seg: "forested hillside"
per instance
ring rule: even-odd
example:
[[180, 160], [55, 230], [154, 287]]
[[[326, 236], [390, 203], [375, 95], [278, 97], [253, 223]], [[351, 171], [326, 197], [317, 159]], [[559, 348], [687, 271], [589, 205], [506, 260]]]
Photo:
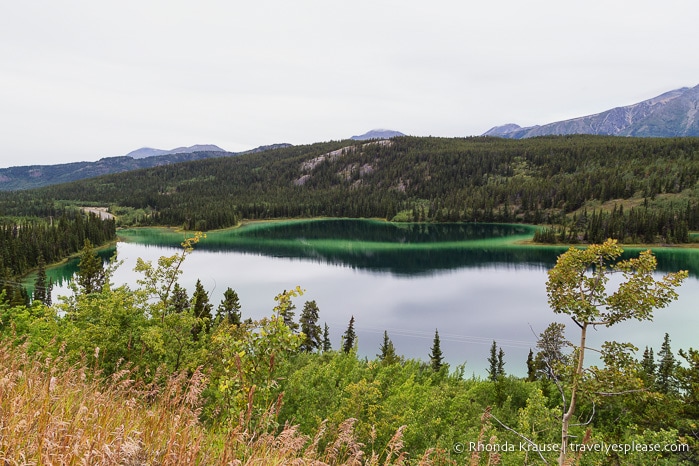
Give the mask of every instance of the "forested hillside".
[[697, 186], [699, 179], [699, 138], [648, 139], [593, 136], [568, 136], [510, 140], [486, 137], [458, 139], [400, 137], [385, 141], [342, 141], [292, 147], [231, 158], [203, 160], [101, 177], [32, 191], [0, 195], [0, 214], [23, 214], [27, 209], [40, 210], [57, 199], [91, 202], [130, 209], [132, 225], [173, 225], [202, 230], [229, 227], [244, 219], [327, 216], [344, 217], [370, 217], [415, 221], [518, 222], [559, 225], [539, 239], [546, 241], [596, 241], [611, 236], [627, 242], [688, 242], [688, 231], [699, 229], [699, 208]]

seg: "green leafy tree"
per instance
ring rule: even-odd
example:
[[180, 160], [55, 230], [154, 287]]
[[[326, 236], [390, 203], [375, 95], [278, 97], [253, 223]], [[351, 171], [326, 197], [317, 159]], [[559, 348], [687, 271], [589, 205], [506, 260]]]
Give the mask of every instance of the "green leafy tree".
[[440, 369], [444, 366], [443, 359], [443, 354], [441, 348], [441, 344], [438, 332], [436, 328], [431, 349], [429, 356], [431, 368], [436, 372], [440, 371]]
[[106, 274], [102, 259], [97, 254], [90, 240], [86, 239], [80, 254], [80, 260], [78, 266], [77, 281], [82, 290], [86, 294], [90, 294], [96, 292], [100, 292], [105, 284], [106, 280]]
[[60, 321], [60, 337], [64, 340], [67, 354], [75, 356], [83, 355], [90, 359], [90, 364], [101, 369], [108, 374], [114, 372], [122, 361], [127, 361], [142, 368], [148, 367], [154, 369], [161, 363], [157, 356], [145, 346], [142, 336], [148, 329], [147, 305], [142, 293], [132, 291], [126, 286], [121, 286], [114, 289], [105, 289], [88, 293], [78, 293], [55, 305], [59, 313], [67, 317]]
[[[142, 335], [142, 341], [151, 360], [157, 361], [157, 365], [164, 364], [170, 371], [177, 371], [185, 368], [193, 370], [203, 363], [203, 357], [208, 340], [208, 334], [201, 335], [203, 319], [194, 315], [194, 297], [190, 302], [186, 290], [178, 284], [177, 279], [182, 272], [181, 267], [186, 257], [193, 251], [194, 245], [206, 235], [197, 232], [193, 237], [186, 238], [182, 243], [182, 253], [170, 256], [161, 256], [155, 265], [139, 258], [134, 270], [143, 274], [143, 278], [137, 280], [141, 288], [136, 293], [149, 303], [146, 313], [150, 318], [150, 324]], [[206, 302], [208, 305], [208, 297], [202, 287], [201, 291], [206, 297]]]
[[299, 331], [299, 324], [294, 321], [296, 307], [291, 300], [292, 297], [303, 295], [303, 290], [298, 286], [293, 290], [287, 292], [287, 290], [275, 297], [277, 304], [274, 309], [277, 314], [282, 318], [284, 323], [288, 326], [291, 331], [295, 333]]
[[[580, 330], [580, 341], [575, 354], [569, 387], [570, 392], [561, 423], [561, 441], [559, 464], [564, 464], [568, 455], [569, 429], [576, 410], [585, 368], [584, 358], [587, 345], [587, 330], [594, 326], [611, 326], [630, 319], [642, 321], [651, 319], [655, 309], [664, 307], [677, 297], [676, 289], [687, 276], [686, 270], [668, 274], [658, 281], [652, 277], [658, 263], [650, 251], [643, 252], [636, 258], [617, 261], [622, 251], [615, 240], [607, 240], [603, 245], [592, 245], [585, 249], [571, 248], [559, 257], [556, 264], [548, 273], [547, 289], [548, 301], [554, 312], [569, 315]], [[607, 286], [610, 276], [614, 272], [622, 273], [623, 279], [615, 291], [609, 292]]]
[[350, 353], [355, 345], [357, 336], [355, 332], [354, 325], [355, 321], [354, 316], [351, 316], [348, 326], [345, 332], [342, 337], [342, 349], [344, 353]]
[[237, 292], [229, 287], [224, 293], [223, 298], [217, 310], [217, 318], [219, 321], [223, 320], [232, 325], [241, 325], [241, 306]]
[[306, 352], [311, 352], [320, 348], [322, 343], [321, 327], [317, 323], [319, 316], [319, 310], [315, 300], [305, 302], [300, 318], [301, 331], [303, 334], [303, 340], [300, 349]]
[[[248, 413], [243, 422], [259, 425], [266, 422], [274, 422], [266, 414], [271, 409], [278, 410], [279, 406], [273, 405], [278, 398], [279, 386], [278, 375], [289, 363], [290, 356], [296, 353], [301, 343], [301, 336], [293, 333], [285, 323], [279, 312], [278, 305], [274, 310], [272, 317], [249, 323], [244, 323], [238, 326], [232, 326], [224, 322], [213, 331], [211, 351], [213, 372], [213, 384], [223, 404], [225, 416], [237, 416], [244, 410]], [[302, 292], [298, 286], [296, 290], [284, 292], [278, 295], [280, 305], [288, 305], [293, 297], [297, 296]]]
[[[161, 256], [157, 262], [157, 266], [155, 266], [149, 261], [138, 258], [134, 271], [143, 274], [143, 278], [137, 280], [137, 282], [148, 295], [157, 298], [158, 302], [154, 309], [155, 315], [160, 315], [162, 322], [168, 313], [178, 311], [173, 305], [171, 293], [176, 284], [178, 279], [182, 272], [181, 265], [189, 254], [194, 250], [194, 246], [202, 239], [207, 236], [200, 232], [195, 232], [194, 236], [185, 238], [181, 244], [183, 250], [179, 253], [171, 256]], [[178, 306], [182, 303], [178, 300]]]

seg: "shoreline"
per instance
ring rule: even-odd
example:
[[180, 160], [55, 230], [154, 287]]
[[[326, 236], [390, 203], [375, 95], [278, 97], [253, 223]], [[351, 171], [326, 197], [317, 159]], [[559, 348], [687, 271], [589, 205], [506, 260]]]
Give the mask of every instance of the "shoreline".
[[[389, 224], [443, 225], [456, 224], [480, 224], [522, 226], [532, 228], [542, 228], [542, 225], [515, 223], [458, 222], [392, 222], [384, 218], [323, 217], [310, 217], [308, 218], [248, 219], [241, 220], [237, 225], [225, 228], [205, 231], [204, 234], [213, 234], [234, 231], [247, 226], [271, 224], [289, 222], [306, 222], [340, 220], [350, 220], [371, 221]], [[699, 242], [671, 244], [663, 243], [618, 243], [624, 249], [642, 250], [646, 249], [673, 250], [699, 250]], [[585, 247], [591, 243], [537, 243], [529, 239], [516, 239], [505, 243], [519, 246], [537, 248], [545, 248], [554, 247], [558, 248]], [[186, 234], [195, 232], [197, 230], [184, 230], [180, 227], [166, 226], [136, 226], [136, 227], [117, 228], [117, 242], [122, 239], [119, 234], [119, 230], [136, 230], [143, 229], [164, 230], [169, 232]]]

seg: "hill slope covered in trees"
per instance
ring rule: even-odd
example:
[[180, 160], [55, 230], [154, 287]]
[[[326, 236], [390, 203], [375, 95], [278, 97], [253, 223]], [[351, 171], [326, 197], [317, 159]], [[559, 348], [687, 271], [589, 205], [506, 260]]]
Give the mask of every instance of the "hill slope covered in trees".
[[264, 219], [288, 217], [372, 217], [412, 221], [520, 222], [539, 224], [555, 223], [566, 227], [553, 232], [547, 240], [594, 241], [611, 236], [627, 241], [687, 242], [689, 230], [699, 229], [699, 210], [697, 186], [699, 179], [699, 138], [630, 138], [591, 136], [567, 136], [512, 140], [484, 137], [455, 139], [403, 137], [382, 141], [339, 141], [284, 148], [230, 158], [207, 159], [106, 176], [31, 191], [0, 196], [0, 214], [38, 214], [56, 199], [125, 207], [140, 213], [131, 223], [145, 225], [172, 225], [201, 230], [229, 227], [244, 219]]

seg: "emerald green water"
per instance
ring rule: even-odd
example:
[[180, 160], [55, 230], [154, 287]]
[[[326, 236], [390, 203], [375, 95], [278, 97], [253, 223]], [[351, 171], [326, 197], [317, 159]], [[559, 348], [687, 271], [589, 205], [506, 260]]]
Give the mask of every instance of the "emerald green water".
[[[506, 351], [506, 371], [520, 375], [526, 371], [525, 361], [529, 348], [535, 347], [535, 333], [541, 333], [552, 320], [567, 323], [571, 340], [576, 327], [564, 316], [554, 315], [548, 307], [545, 292], [546, 272], [566, 248], [522, 245], [517, 242], [532, 238], [534, 227], [518, 225], [452, 224], [394, 224], [377, 221], [337, 219], [254, 223], [232, 230], [209, 232], [185, 262], [181, 283], [191, 292], [197, 279], [202, 281], [216, 307], [227, 287], [235, 289], [240, 296], [244, 317], [258, 318], [270, 314], [276, 293], [299, 285], [308, 292], [296, 302], [299, 314], [305, 300], [317, 300], [321, 322], [327, 322], [336, 348], [351, 316], [355, 317], [359, 338], [359, 353], [372, 359], [378, 353], [384, 330], [388, 332], [398, 351], [409, 357], [427, 359], [435, 329], [439, 330], [443, 351], [451, 364], [466, 363], [467, 372], [482, 375], [493, 339]], [[690, 270], [690, 279], [680, 288], [680, 299], [667, 309], [658, 311], [654, 322], [620, 324], [612, 329], [601, 329], [592, 336], [592, 344], [608, 339], [633, 342], [642, 349], [646, 345], [658, 349], [665, 332], [669, 332], [675, 349], [699, 346], [694, 334], [699, 322], [695, 303], [699, 303], [699, 251], [693, 249], [656, 249], [660, 271]], [[137, 257], [154, 261], [160, 256], [176, 254], [185, 234], [165, 229], [122, 229], [116, 251], [124, 263], [117, 271], [113, 282], [135, 285], [138, 276], [132, 271]], [[74, 273], [75, 263], [49, 270], [54, 280], [63, 283]], [[70, 293], [64, 285], [56, 287], [55, 295]], [[114, 251], [103, 251], [106, 257]]]

